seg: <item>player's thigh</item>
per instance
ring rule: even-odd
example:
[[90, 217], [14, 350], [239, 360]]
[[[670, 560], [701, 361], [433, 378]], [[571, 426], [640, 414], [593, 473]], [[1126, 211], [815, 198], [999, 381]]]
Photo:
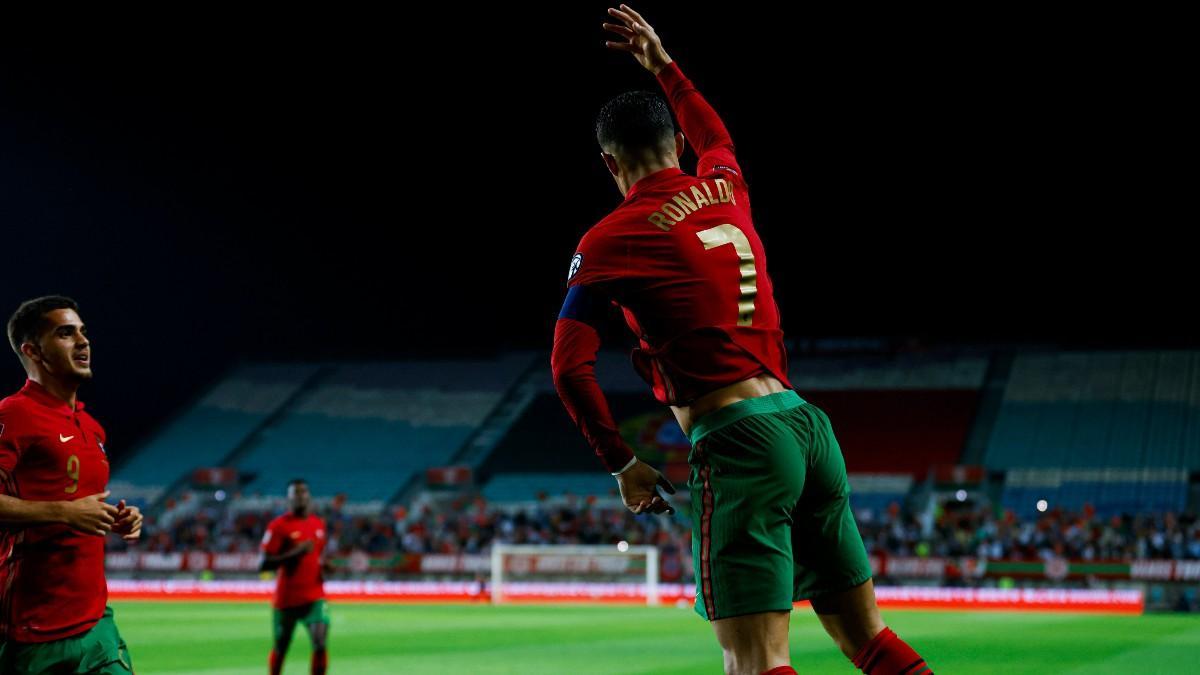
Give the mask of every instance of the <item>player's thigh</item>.
[[302, 620], [312, 643], [317, 648], [325, 648], [329, 634], [330, 618], [327, 600], [319, 599], [312, 604]]
[[272, 612], [272, 630], [273, 642], [278, 645], [286, 645], [290, 643], [297, 623], [302, 615], [296, 608], [275, 608]]
[[795, 564], [794, 600], [812, 599], [827, 593], [844, 591], [860, 585], [871, 577], [869, 561], [849, 503], [849, 486], [843, 455], [828, 419], [820, 409], [809, 403], [794, 411], [793, 422], [799, 427], [808, 429], [809, 444], [806, 455], [808, 459], [806, 479], [803, 491], [793, 513], [792, 546]]
[[696, 611], [710, 620], [763, 612], [791, 610], [793, 566], [790, 530], [793, 507], [804, 485], [805, 462], [802, 445], [790, 428], [771, 413], [747, 416], [711, 432], [698, 440], [689, 459], [692, 465], [691, 490], [693, 513], [693, 549], [698, 589]]

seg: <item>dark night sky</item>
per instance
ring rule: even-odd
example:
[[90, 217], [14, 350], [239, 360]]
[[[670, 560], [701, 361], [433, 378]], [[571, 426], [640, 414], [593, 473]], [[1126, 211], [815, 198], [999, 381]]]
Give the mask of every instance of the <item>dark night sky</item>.
[[[620, 201], [591, 137], [592, 118], [603, 101], [628, 88], [654, 88], [654, 81], [627, 56], [603, 50], [604, 3], [554, 3], [546, 9], [450, 6], [388, 16], [303, 14], [161, 19], [158, 31], [63, 33], [4, 48], [0, 85], [0, 307], [6, 315], [26, 296], [61, 291], [80, 300], [96, 346], [96, 380], [85, 395], [117, 438], [132, 444], [236, 359], [372, 358], [485, 353], [504, 347], [547, 347], [569, 258], [582, 231]], [[739, 147], [789, 335], [919, 336], [928, 340], [1030, 340], [1076, 344], [1195, 344], [1192, 255], [1176, 230], [1186, 222], [1172, 213], [1185, 179], [1163, 161], [1182, 150], [1183, 95], [1158, 51], [1123, 24], [1094, 26], [1076, 17], [897, 13], [781, 14], [775, 3], [720, 5], [654, 2], [641, 7], [671, 53], [724, 117]], [[20, 386], [16, 358], [0, 368], [2, 391]]]

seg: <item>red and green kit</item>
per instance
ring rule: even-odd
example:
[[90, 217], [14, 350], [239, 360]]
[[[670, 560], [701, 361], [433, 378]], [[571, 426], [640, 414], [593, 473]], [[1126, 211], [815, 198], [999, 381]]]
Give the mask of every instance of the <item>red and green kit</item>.
[[[130, 673], [133, 667], [129, 652], [117, 629], [112, 610], [106, 607], [107, 597], [103, 537], [79, 532], [65, 525], [51, 524], [0, 529], [0, 672]], [[30, 380], [19, 392], [0, 401], [0, 493], [27, 501], [73, 501], [105, 491], [109, 476], [109, 464], [104, 446], [106, 432], [79, 402], [74, 408]]]
[[584, 235], [569, 265], [567, 295], [556, 325], [552, 370], [560, 398], [588, 442], [610, 472], [628, 467], [634, 454], [621, 437], [593, 371], [600, 342], [597, 327], [615, 305], [639, 343], [632, 356], [634, 366], [660, 403], [685, 406], [707, 393], [767, 373], [789, 388], [784, 393], [739, 402], [698, 419], [692, 432], [691, 479], [693, 542], [697, 584], [696, 611], [711, 620], [744, 614], [791, 609], [792, 601], [850, 588], [871, 577], [865, 551], [849, 509], [847, 479], [842, 456], [826, 416], [790, 390], [785, 347], [764, 248], [752, 222], [749, 189], [723, 122], [674, 62], [656, 76], [677, 121], [699, 157], [695, 177], [672, 167], [646, 176], [630, 187], [623, 203]]

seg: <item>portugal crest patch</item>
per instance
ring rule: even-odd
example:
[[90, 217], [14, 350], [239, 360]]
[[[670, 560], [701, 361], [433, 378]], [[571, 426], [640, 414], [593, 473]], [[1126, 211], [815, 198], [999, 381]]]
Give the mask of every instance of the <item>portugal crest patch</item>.
[[576, 275], [580, 268], [583, 258], [582, 253], [576, 253], [572, 258], [569, 267], [567, 280], [569, 281]]

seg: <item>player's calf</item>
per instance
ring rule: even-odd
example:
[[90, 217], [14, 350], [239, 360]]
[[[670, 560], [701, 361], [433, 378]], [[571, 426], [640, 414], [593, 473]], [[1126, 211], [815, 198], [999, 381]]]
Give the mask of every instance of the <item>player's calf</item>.
[[868, 675], [933, 675], [933, 671], [920, 655], [888, 628], [886, 627], [857, 653], [851, 659], [855, 666]]
[[325, 675], [328, 667], [327, 639], [328, 633], [328, 624], [324, 623], [315, 623], [309, 625], [310, 634], [312, 646], [312, 651], [310, 667], [311, 675]]
[[842, 651], [861, 671], [870, 675], [931, 675], [932, 671], [920, 655], [885, 626], [877, 608], [872, 580], [842, 592], [824, 595], [813, 599], [811, 603], [823, 626]]
[[269, 656], [269, 671], [270, 675], [279, 675], [282, 671], [283, 663], [290, 645], [290, 641], [291, 637], [288, 631], [284, 630], [285, 635], [279, 637], [273, 642], [273, 646]]
[[320, 649], [314, 649], [311, 658], [310, 670], [312, 675], [325, 675], [328, 667], [328, 655], [326, 649], [322, 648]]

